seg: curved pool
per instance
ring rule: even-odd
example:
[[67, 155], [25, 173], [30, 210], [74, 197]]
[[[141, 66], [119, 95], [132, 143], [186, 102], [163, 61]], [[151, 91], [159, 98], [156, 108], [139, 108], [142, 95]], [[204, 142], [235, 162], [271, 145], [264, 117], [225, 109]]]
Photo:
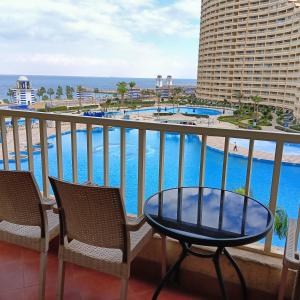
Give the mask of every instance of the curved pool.
[[[276, 145], [276, 143], [271, 141], [262, 141], [256, 140], [254, 144], [254, 149], [260, 151], [271, 153], [275, 153]], [[284, 145], [284, 154], [287, 155], [295, 155], [300, 156], [300, 144], [296, 144], [286, 143]], [[240, 147], [248, 148], [249, 146], [249, 140], [232, 138], [230, 141], [232, 143], [236, 142], [237, 146], [242, 146]]]
[[[221, 113], [219, 110], [207, 108], [199, 107], [169, 107], [161, 105], [160, 110], [161, 113], [184, 113], [196, 115], [212, 115], [210, 116], [216, 115], [220, 115]], [[158, 108], [154, 107], [150, 108], [146, 108], [131, 110], [126, 110], [107, 112], [106, 115], [109, 115], [124, 114], [124, 112], [127, 114], [151, 113], [156, 113], [158, 112]]]
[[[128, 212], [137, 213], [138, 168], [138, 131], [134, 129], [126, 129], [126, 208]], [[285, 208], [290, 217], [296, 217], [300, 200], [300, 187], [299, 183], [300, 173], [300, 165], [283, 164], [281, 174], [278, 198], [278, 206]], [[145, 198], [158, 191], [159, 157], [159, 148], [160, 136], [158, 132], [152, 131], [147, 131], [146, 140], [146, 163], [145, 186]], [[253, 197], [265, 204], [269, 201], [273, 168], [273, 163], [254, 159], [251, 181], [251, 192]], [[185, 139], [184, 176], [184, 186], [198, 186], [201, 145], [198, 135], [187, 135]], [[180, 138], [178, 134], [166, 134], [165, 149], [165, 155], [164, 188], [177, 187], [178, 162]], [[109, 132], [109, 179], [110, 185], [118, 187], [120, 183], [120, 128], [113, 128]], [[212, 187], [221, 187], [221, 182], [223, 159], [223, 153], [208, 146], [206, 164], [205, 185]], [[230, 155], [228, 161], [228, 172], [227, 189], [232, 190], [244, 186], [246, 180], [247, 158]], [[98, 128], [93, 130], [93, 171], [95, 183], [103, 184], [103, 136], [102, 129]], [[87, 154], [86, 131], [77, 131], [78, 180], [84, 183], [87, 179]], [[71, 137], [69, 133], [64, 133], [62, 137], [63, 163], [64, 179], [72, 181]], [[56, 144], [56, 140], [53, 135], [47, 140], [54, 145], [48, 150], [49, 160], [49, 174], [57, 177]], [[36, 178], [40, 187], [42, 188], [41, 161], [41, 156], [39, 152], [34, 155], [34, 169]], [[284, 242], [274, 236], [273, 245], [283, 246]], [[21, 167], [24, 171], [28, 169], [28, 160], [22, 160]], [[14, 170], [15, 164], [10, 161], [10, 168]], [[0, 168], [4, 168], [1, 161]]]
[[[206, 108], [198, 107], [167, 107], [161, 106], [160, 111], [162, 113], [166, 112], [173, 113], [185, 113], [197, 115], [220, 115], [221, 113], [219, 110]], [[126, 113], [157, 113], [159, 109], [155, 108], [144, 108], [146, 109], [131, 110]]]

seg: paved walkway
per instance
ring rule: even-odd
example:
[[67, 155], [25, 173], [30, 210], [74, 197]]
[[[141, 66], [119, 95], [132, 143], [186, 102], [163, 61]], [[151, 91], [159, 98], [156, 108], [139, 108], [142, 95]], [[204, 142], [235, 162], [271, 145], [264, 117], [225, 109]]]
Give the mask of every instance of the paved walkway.
[[[212, 116], [208, 119], [200, 119], [196, 122], [198, 126], [207, 126], [211, 127], [220, 128], [236, 129], [235, 125], [228, 123], [221, 122], [217, 120], [217, 116]], [[221, 137], [208, 137], [207, 144], [211, 147], [223, 151], [225, 138]], [[138, 114], [131, 114], [130, 117], [131, 120], [138, 120], [143, 121], [154, 122], [155, 120], [152, 113], [140, 113]], [[24, 126], [19, 126], [19, 131], [20, 151], [26, 151], [27, 144], [26, 139], [26, 131]], [[10, 160], [14, 158], [13, 151], [14, 153], [13, 133], [11, 128], [9, 128], [7, 134], [7, 139], [9, 156]], [[270, 160], [270, 161], [274, 160], [274, 153], [259, 151], [254, 149], [254, 157], [259, 159]], [[247, 157], [248, 155], [248, 148], [243, 147], [239, 146], [237, 151], [233, 151], [234, 145], [233, 143], [230, 143], [229, 152], [230, 153]], [[283, 155], [283, 161], [289, 163], [300, 164], [300, 155]], [[39, 132], [38, 124], [34, 124], [32, 129], [32, 133], [33, 145], [40, 143]], [[62, 123], [62, 133], [70, 130], [70, 123]], [[55, 128], [50, 125], [47, 129], [48, 136], [55, 135]], [[82, 124], [77, 124], [77, 129], [86, 129], [86, 125]], [[267, 126], [266, 130], [278, 131], [275, 129]], [[2, 149], [0, 149], [0, 160], [2, 160]], [[27, 156], [23, 156], [24, 159]]]

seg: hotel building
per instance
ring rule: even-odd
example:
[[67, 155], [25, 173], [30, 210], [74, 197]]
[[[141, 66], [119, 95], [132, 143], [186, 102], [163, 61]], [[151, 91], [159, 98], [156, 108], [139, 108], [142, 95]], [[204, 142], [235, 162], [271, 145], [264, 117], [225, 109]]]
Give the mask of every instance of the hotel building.
[[233, 102], [238, 101], [236, 94], [241, 92], [243, 102], [251, 102], [250, 97], [256, 95], [261, 96], [263, 100], [262, 104], [266, 104], [287, 109], [293, 110], [296, 117], [300, 120], [300, 12], [299, 1], [280, 0], [202, 0], [201, 25], [197, 90], [196, 94], [198, 98], [214, 101], [222, 101], [227, 100]]

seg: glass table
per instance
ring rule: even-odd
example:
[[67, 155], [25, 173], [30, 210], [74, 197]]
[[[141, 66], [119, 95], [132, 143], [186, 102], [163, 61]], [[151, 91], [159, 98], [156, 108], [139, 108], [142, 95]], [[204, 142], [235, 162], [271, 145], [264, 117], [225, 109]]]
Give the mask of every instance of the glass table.
[[[245, 280], [237, 264], [225, 248], [244, 245], [255, 242], [265, 237], [271, 229], [273, 225], [273, 216], [267, 207], [252, 198], [228, 191], [219, 189], [204, 187], [183, 187], [179, 188], [169, 189], [155, 194], [146, 201], [144, 208], [144, 213], [147, 221], [156, 231], [179, 241], [182, 251], [177, 261], [168, 271], [160, 283], [155, 292], [152, 299], [156, 299], [165, 283], [169, 280], [173, 273], [178, 273], [181, 264], [187, 255], [191, 255], [202, 258], [210, 258], [213, 260], [223, 299], [228, 299], [220, 265], [220, 256], [224, 254], [236, 271], [241, 284], [244, 299], [247, 299], [247, 292]], [[210, 254], [201, 253], [192, 248], [192, 245], [199, 245], [216, 247], [215, 252]]]

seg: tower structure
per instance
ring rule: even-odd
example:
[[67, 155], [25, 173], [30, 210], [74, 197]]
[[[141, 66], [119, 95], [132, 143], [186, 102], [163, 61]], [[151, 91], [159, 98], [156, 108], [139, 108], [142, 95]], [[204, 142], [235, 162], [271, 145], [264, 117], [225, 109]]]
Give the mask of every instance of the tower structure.
[[35, 92], [36, 90], [32, 88], [31, 83], [27, 77], [25, 76], [20, 76], [17, 81], [16, 83], [16, 87], [12, 89], [14, 93], [13, 98], [14, 98], [14, 102], [19, 105], [28, 105], [32, 104], [36, 102], [35, 97]]

